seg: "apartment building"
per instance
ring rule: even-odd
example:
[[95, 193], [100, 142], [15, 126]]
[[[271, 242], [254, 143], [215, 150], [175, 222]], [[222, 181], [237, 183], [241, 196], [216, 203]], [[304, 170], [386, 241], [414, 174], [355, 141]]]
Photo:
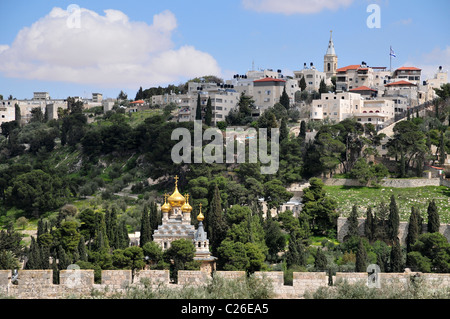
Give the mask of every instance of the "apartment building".
[[200, 103], [202, 110], [202, 118], [204, 118], [209, 97], [211, 99], [212, 113], [212, 122], [215, 126], [216, 122], [225, 121], [225, 118], [232, 109], [236, 107], [239, 101], [240, 95], [238, 92], [230, 88], [224, 89], [220, 88], [215, 91], [203, 91], [193, 92], [181, 95], [178, 95], [179, 101], [178, 108], [179, 106], [178, 121], [181, 122], [191, 121], [195, 120], [198, 97], [200, 97]]
[[15, 119], [15, 110], [14, 103], [12, 106], [7, 104], [8, 101], [1, 101], [0, 104], [0, 125], [5, 122], [8, 122], [16, 120]]
[[370, 123], [374, 125], [377, 130], [383, 129], [389, 121], [394, 119], [395, 115], [395, 103], [391, 100], [363, 100], [362, 107], [358, 110], [354, 110], [353, 116], [356, 120], [362, 124], [366, 124]]
[[305, 90], [309, 92], [315, 91], [319, 91], [321, 80], [328, 84], [332, 82], [328, 79], [327, 81], [326, 73], [320, 71], [316, 69], [316, 68], [311, 61], [309, 68], [305, 62], [303, 69], [299, 71], [294, 71], [294, 77], [298, 82], [298, 86], [301, 79], [304, 78], [306, 83], [306, 87]]
[[392, 79], [395, 82], [404, 80], [413, 83], [417, 85], [420, 84], [421, 73], [421, 69], [420, 68], [412, 67], [404, 66], [406, 67], [401, 67], [397, 69], [393, 72]]
[[360, 94], [348, 92], [341, 92], [339, 93], [324, 93], [321, 95], [321, 99], [312, 101], [311, 120], [319, 121], [327, 118], [337, 123], [349, 117], [353, 117], [353, 113], [360, 112], [363, 104], [363, 99]]

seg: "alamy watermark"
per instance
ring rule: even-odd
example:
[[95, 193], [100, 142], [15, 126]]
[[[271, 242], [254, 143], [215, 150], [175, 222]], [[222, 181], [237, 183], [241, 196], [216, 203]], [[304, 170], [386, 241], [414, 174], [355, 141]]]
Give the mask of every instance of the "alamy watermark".
[[[173, 131], [171, 136], [171, 140], [181, 140], [172, 148], [171, 155], [172, 161], [177, 164], [186, 163], [217, 163], [221, 164], [225, 162], [229, 164], [236, 163], [257, 163], [259, 158], [262, 174], [274, 174], [278, 171], [279, 165], [279, 128], [270, 128], [270, 155], [268, 151], [269, 137], [267, 128], [259, 128], [258, 131], [254, 128], [249, 128], [245, 130], [241, 128], [227, 128], [224, 133], [217, 128], [208, 128], [203, 132], [201, 121], [197, 120], [194, 123], [194, 134], [193, 139], [190, 132], [187, 128], [178, 128]], [[206, 145], [203, 149], [203, 141], [211, 141]], [[248, 141], [248, 157], [246, 153], [246, 141]], [[235, 145], [236, 144], [237, 151], [235, 154]], [[192, 149], [194, 154], [192, 159]]]
[[379, 5], [375, 4], [371, 4], [367, 6], [366, 12], [371, 13], [368, 17], [366, 21], [366, 24], [368, 28], [381, 28], [381, 9]]
[[66, 21], [66, 24], [69, 29], [77, 29], [81, 28], [81, 8], [76, 4], [71, 4], [67, 7], [66, 11], [70, 14]]

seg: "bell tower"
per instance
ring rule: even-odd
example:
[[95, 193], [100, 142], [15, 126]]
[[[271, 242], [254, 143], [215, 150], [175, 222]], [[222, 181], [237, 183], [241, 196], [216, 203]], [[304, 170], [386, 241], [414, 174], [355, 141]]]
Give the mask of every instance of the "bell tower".
[[326, 73], [326, 78], [329, 79], [333, 76], [336, 76], [337, 65], [338, 63], [338, 58], [336, 54], [332, 37], [332, 29], [330, 32], [330, 38], [328, 46], [326, 53], [324, 57], [324, 73]]

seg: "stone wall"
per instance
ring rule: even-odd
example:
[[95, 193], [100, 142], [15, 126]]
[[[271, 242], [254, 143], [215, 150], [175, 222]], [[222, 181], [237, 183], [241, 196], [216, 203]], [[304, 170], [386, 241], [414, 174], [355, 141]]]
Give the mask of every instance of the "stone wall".
[[[439, 186], [444, 185], [450, 187], [450, 181], [442, 180], [439, 178], [432, 178], [428, 179], [424, 178], [402, 179], [389, 179], [389, 178], [381, 181], [380, 185], [383, 187], [398, 188], [409, 188], [416, 187], [435, 186]], [[359, 183], [357, 179], [353, 179], [328, 178], [323, 180], [324, 184], [328, 186], [340, 186], [357, 187], [366, 186], [366, 185]]]
[[[348, 232], [349, 223], [347, 218], [343, 217], [339, 217], [337, 223], [337, 237], [338, 241], [343, 242]], [[399, 233], [398, 237], [402, 245], [406, 245], [406, 239], [408, 231], [408, 222], [399, 222]], [[441, 224], [439, 232], [445, 236], [450, 243], [450, 224]], [[364, 230], [365, 218], [358, 218], [358, 232], [360, 236], [364, 236]], [[423, 233], [427, 232], [427, 224], [422, 224], [422, 231]]]
[[[143, 270], [136, 273], [133, 279], [129, 270], [102, 270], [102, 284], [94, 284], [94, 270], [65, 270], [60, 272], [60, 285], [52, 284], [52, 270], [20, 270], [17, 285], [11, 283], [11, 270], [0, 270], [0, 295], [21, 299], [56, 299], [60, 298], [89, 296], [92, 290], [96, 290], [110, 293], [121, 292], [124, 288], [140, 285], [144, 279], [155, 285], [166, 285], [171, 288], [176, 289], [188, 285], [202, 286], [208, 283], [211, 277], [207, 273], [199, 271], [178, 271], [178, 284], [170, 283], [168, 270]], [[320, 288], [328, 286], [328, 275], [324, 272], [293, 272], [293, 285], [284, 285], [283, 272], [256, 272], [255, 276], [272, 282], [275, 298], [296, 299], [302, 298], [306, 292], [313, 292]], [[436, 288], [450, 287], [450, 274], [398, 273], [380, 273], [379, 276], [381, 285], [390, 285], [395, 284], [408, 285], [411, 277], [419, 275], [427, 283]], [[368, 278], [368, 273], [337, 273], [333, 278], [333, 284], [341, 280], [346, 280], [350, 283], [367, 282]], [[229, 272], [219, 271], [214, 274], [223, 278], [232, 279], [245, 277], [245, 272], [235, 271]]]

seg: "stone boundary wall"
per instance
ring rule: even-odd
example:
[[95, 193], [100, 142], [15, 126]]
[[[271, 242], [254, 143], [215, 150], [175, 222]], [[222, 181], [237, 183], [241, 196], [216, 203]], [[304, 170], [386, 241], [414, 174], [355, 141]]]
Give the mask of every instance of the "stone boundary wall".
[[[349, 225], [347, 217], [339, 217], [337, 223], [337, 240], [341, 242], [343, 241], [348, 232]], [[398, 237], [402, 245], [406, 245], [406, 239], [408, 231], [408, 227], [409, 223], [407, 222], [399, 222], [399, 233]], [[445, 236], [450, 243], [450, 224], [441, 224], [440, 227], [439, 232]], [[358, 233], [360, 236], [364, 236], [364, 230], [365, 218], [358, 218]], [[427, 233], [427, 224], [422, 224], [422, 233]]]
[[[400, 188], [424, 187], [427, 186], [445, 186], [450, 187], [450, 181], [438, 178], [432, 178], [428, 179], [424, 178], [402, 179], [389, 179], [389, 178], [381, 181], [380, 185], [383, 187]], [[368, 186], [358, 182], [358, 180], [354, 179], [329, 178], [322, 180], [326, 186], [342, 186], [357, 187]]]
[[[170, 283], [169, 270], [142, 270], [136, 273], [132, 279], [131, 270], [102, 270], [102, 284], [94, 284], [94, 270], [64, 270], [60, 272], [60, 285], [52, 284], [52, 270], [19, 270], [19, 279], [18, 285], [11, 283], [11, 270], [0, 270], [0, 295], [20, 299], [55, 299], [72, 297], [78, 298], [90, 295], [92, 291], [111, 293], [122, 292], [128, 287], [142, 285], [141, 280], [148, 280], [153, 285], [166, 285], [171, 288], [178, 289], [186, 285], [202, 286], [207, 284], [211, 278], [207, 273], [199, 271], [178, 271], [178, 284]], [[272, 282], [275, 298], [294, 299], [301, 299], [306, 292], [313, 292], [322, 287], [328, 287], [328, 275], [324, 272], [294, 272], [292, 285], [284, 285], [283, 272], [256, 272], [255, 276]], [[436, 288], [450, 287], [450, 274], [414, 273], [380, 273], [379, 276], [381, 285], [408, 285], [412, 276], [420, 276], [427, 283]], [[367, 282], [368, 278], [368, 273], [338, 273], [333, 278], [333, 283], [345, 280], [350, 283]], [[219, 271], [214, 274], [223, 278], [232, 279], [244, 278], [246, 274], [242, 271]]]

